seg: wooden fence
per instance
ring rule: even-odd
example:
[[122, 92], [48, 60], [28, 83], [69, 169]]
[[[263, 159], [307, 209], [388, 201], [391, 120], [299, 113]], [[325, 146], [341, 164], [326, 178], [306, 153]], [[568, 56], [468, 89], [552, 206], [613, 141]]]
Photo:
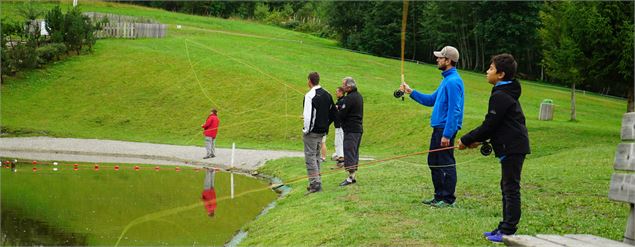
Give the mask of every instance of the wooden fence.
[[167, 34], [167, 24], [141, 23], [115, 22], [111, 22], [103, 26], [102, 30], [96, 32], [95, 36], [98, 38], [105, 38], [109, 37], [120, 38], [164, 38]]
[[167, 24], [161, 24], [151, 19], [143, 17], [124, 16], [107, 13], [85, 12], [84, 15], [89, 17], [94, 21], [101, 21], [105, 16], [108, 20], [108, 23], [103, 26], [101, 30], [96, 32], [95, 36], [98, 38], [106, 38], [110, 37], [117, 38], [164, 38], [167, 34]]

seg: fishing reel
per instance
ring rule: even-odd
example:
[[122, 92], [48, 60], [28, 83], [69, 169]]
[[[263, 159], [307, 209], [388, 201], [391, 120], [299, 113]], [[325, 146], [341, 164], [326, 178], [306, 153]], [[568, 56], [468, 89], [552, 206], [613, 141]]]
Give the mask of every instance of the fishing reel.
[[398, 89], [393, 92], [393, 96], [396, 98], [401, 98], [403, 102], [404, 98], [404, 96], [405, 92], [399, 89]]
[[484, 156], [488, 156], [492, 153], [493, 149], [491, 144], [489, 142], [485, 141], [481, 143], [480, 153]]

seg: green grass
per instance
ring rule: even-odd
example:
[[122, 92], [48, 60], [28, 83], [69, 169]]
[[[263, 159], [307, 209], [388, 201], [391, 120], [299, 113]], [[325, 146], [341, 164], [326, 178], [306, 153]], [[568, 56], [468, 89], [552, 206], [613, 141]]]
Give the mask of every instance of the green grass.
[[[320, 71], [324, 88], [334, 91], [344, 76], [354, 76], [365, 101], [364, 135], [360, 155], [382, 158], [425, 150], [430, 136], [429, 118], [432, 110], [408, 99], [404, 102], [391, 97], [400, 79], [400, 61], [350, 52], [337, 48], [335, 42], [275, 27], [244, 21], [191, 16], [140, 7], [96, 2], [81, 3], [83, 10], [152, 17], [169, 25], [168, 37], [163, 39], [99, 40], [93, 54], [73, 57], [40, 70], [24, 73], [2, 85], [2, 126], [16, 135], [39, 133], [63, 137], [96, 138], [175, 144], [200, 145], [200, 126], [212, 106], [218, 108], [221, 121], [218, 139], [218, 146], [228, 147], [235, 141], [238, 147], [302, 150], [300, 117], [303, 95], [307, 90], [306, 75], [311, 71]], [[481, 158], [473, 151], [457, 153], [458, 162], [474, 161], [459, 166], [459, 208], [445, 211], [422, 207], [417, 201], [431, 194], [431, 184], [424, 156], [382, 163], [373, 168], [361, 169], [359, 185], [344, 189], [334, 186], [343, 179], [342, 174], [327, 176], [325, 193], [302, 197], [304, 182], [293, 184], [295, 190], [267, 215], [248, 225], [250, 232], [244, 244], [283, 245], [394, 245], [418, 244], [427, 245], [486, 245], [479, 234], [494, 227], [500, 218], [499, 165], [494, 158]], [[619, 140], [621, 118], [627, 102], [590, 94], [577, 94], [577, 122], [569, 122], [569, 90], [523, 80], [523, 94], [520, 100], [527, 118], [532, 153], [527, 159], [523, 173], [523, 214], [520, 233], [589, 233], [620, 240], [626, 219], [626, 204], [608, 201], [607, 196], [613, 156]], [[459, 136], [480, 124], [486, 111], [490, 87], [483, 74], [460, 70], [466, 90], [464, 127]], [[432, 92], [441, 80], [440, 72], [432, 65], [405, 63], [405, 76], [410, 85], [423, 92]], [[306, 174], [302, 159], [286, 159], [268, 163], [262, 171], [288, 179]], [[553, 99], [556, 105], [554, 121], [538, 121], [539, 104], [545, 98]], [[2, 3], [2, 16], [6, 14], [15, 4]], [[328, 145], [332, 152], [333, 135], [328, 136]], [[183, 25], [183, 29], [175, 29], [176, 24]]]
[[[71, 163], [64, 163], [57, 166], [61, 169], [53, 172], [51, 164], [37, 165], [38, 172], [31, 172], [33, 165], [21, 162], [16, 173], [4, 168], [0, 170], [1, 179], [2, 209], [20, 215], [21, 221], [32, 219], [42, 222], [60, 232], [84, 236], [85, 242], [75, 243], [79, 245], [151, 245], [221, 245], [226, 242], [247, 222], [253, 220], [268, 203], [275, 199], [276, 194], [269, 190], [266, 181], [258, 180], [239, 175], [235, 176], [235, 194], [250, 192], [243, 196], [229, 199], [229, 173], [217, 173], [215, 182], [218, 201], [215, 218], [208, 217], [200, 197], [203, 189], [204, 171], [197, 172], [188, 167], [182, 167], [178, 174], [172, 166], [162, 166], [160, 171], [155, 171], [154, 166], [142, 165], [140, 171], [134, 171], [131, 164], [119, 164], [120, 170], [115, 172], [113, 164], [100, 164], [100, 171], [93, 171], [93, 164], [81, 164], [79, 171], [73, 171]], [[11, 222], [3, 221], [3, 231], [13, 227]], [[42, 231], [27, 237], [35, 239]]]
[[[303, 196], [304, 179], [291, 185], [295, 190], [288, 196], [279, 200], [278, 206], [256, 221], [248, 224], [249, 236], [243, 244], [247, 246], [256, 245], [337, 245], [371, 246], [376, 245], [456, 246], [481, 246], [490, 244], [481, 236], [482, 232], [494, 229], [501, 219], [501, 198], [499, 186], [500, 166], [495, 158], [482, 156], [476, 151], [462, 151], [457, 154], [458, 169], [457, 208], [447, 209], [438, 209], [423, 205], [420, 201], [429, 198], [434, 193], [429, 170], [425, 164], [425, 156], [418, 156], [361, 167], [356, 185], [343, 188], [337, 186], [346, 176], [343, 171], [323, 176], [324, 192]], [[583, 148], [577, 148], [538, 158], [530, 156], [524, 165], [522, 181], [522, 193], [523, 211], [518, 234], [591, 234], [621, 241], [629, 209], [627, 204], [607, 200], [607, 195], [612, 169], [611, 164], [615, 147], [609, 143]], [[302, 159], [290, 158], [269, 163], [261, 172], [274, 174], [288, 181], [305, 175]], [[282, 225], [280, 219], [286, 219]]]

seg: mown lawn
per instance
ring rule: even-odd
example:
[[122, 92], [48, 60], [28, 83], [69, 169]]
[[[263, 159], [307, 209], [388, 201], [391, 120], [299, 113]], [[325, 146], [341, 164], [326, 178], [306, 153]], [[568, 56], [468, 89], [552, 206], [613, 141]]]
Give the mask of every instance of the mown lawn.
[[[420, 156], [374, 164], [360, 169], [356, 185], [343, 188], [337, 186], [347, 175], [342, 171], [323, 176], [324, 192], [305, 196], [306, 179], [292, 184], [294, 191], [287, 197], [279, 200], [278, 206], [258, 220], [247, 225], [249, 236], [243, 244], [247, 246], [254, 245], [338, 245], [364, 246], [373, 245], [479, 246], [491, 244], [482, 237], [482, 232], [494, 229], [501, 219], [500, 166], [495, 158], [482, 156], [476, 151], [462, 151], [457, 154], [458, 169], [457, 208], [439, 209], [424, 205], [419, 201], [429, 198], [434, 193], [429, 170], [425, 164], [425, 156]], [[610, 201], [607, 196], [612, 170], [611, 164], [615, 147], [611, 144], [599, 144], [592, 147], [575, 148], [542, 157], [532, 156], [525, 162], [522, 181], [522, 194], [523, 212], [518, 234], [592, 234], [621, 241], [629, 209], [628, 204]], [[265, 173], [275, 174], [289, 180], [306, 175], [302, 159], [290, 158], [272, 162], [260, 170]], [[329, 164], [324, 170], [328, 171], [333, 164]]]

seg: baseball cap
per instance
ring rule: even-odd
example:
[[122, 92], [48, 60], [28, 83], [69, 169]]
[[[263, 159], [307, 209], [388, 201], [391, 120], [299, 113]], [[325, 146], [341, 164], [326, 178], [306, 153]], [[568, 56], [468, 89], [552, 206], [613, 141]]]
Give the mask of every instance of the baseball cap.
[[448, 58], [453, 61], [456, 62], [458, 62], [459, 58], [459, 51], [454, 47], [450, 46], [446, 46], [440, 51], [435, 51], [433, 52], [436, 57], [443, 57]]

